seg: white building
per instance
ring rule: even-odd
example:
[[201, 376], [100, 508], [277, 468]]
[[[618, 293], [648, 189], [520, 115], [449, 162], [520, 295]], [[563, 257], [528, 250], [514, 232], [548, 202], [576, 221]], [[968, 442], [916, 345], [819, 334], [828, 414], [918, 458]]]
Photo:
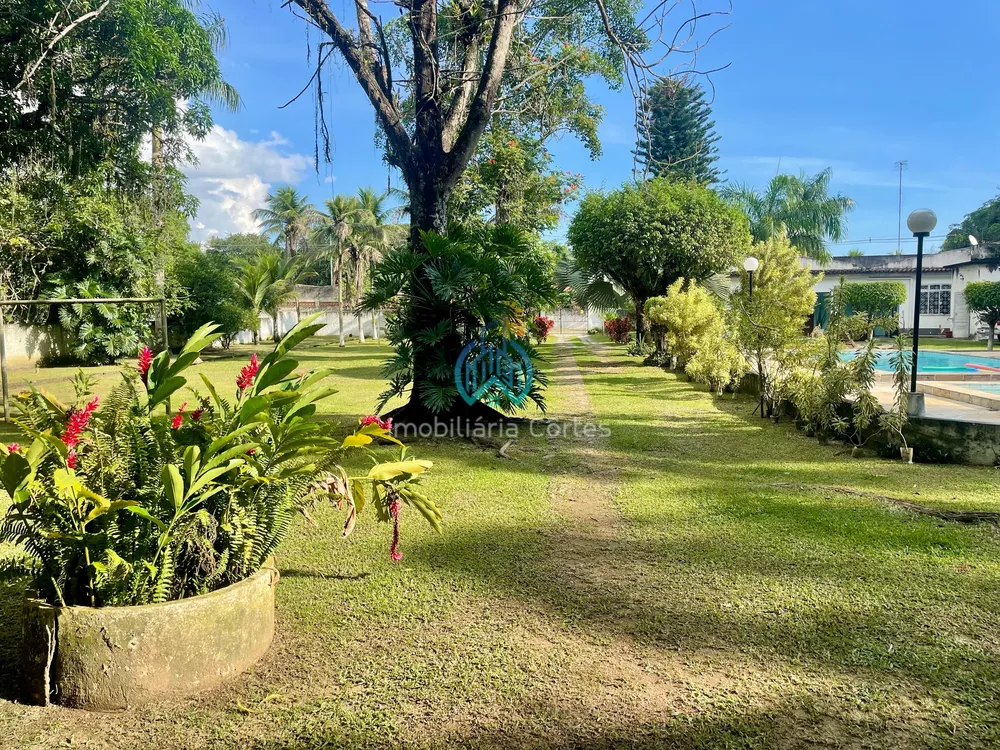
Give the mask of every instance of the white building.
[[[980, 325], [977, 317], [969, 312], [965, 301], [964, 292], [966, 284], [976, 281], [1000, 281], [1000, 260], [995, 258], [987, 259], [984, 249], [969, 247], [923, 255], [920, 324], [921, 333], [950, 333], [957, 338], [967, 338], [975, 335]], [[916, 255], [835, 256], [828, 264], [820, 265], [809, 259], [803, 259], [803, 264], [824, 275], [815, 288], [819, 298], [817, 304], [817, 318], [822, 317], [823, 301], [842, 278], [847, 282], [900, 281], [906, 286], [907, 300], [899, 309], [901, 324], [904, 329], [912, 328], [916, 280]]]

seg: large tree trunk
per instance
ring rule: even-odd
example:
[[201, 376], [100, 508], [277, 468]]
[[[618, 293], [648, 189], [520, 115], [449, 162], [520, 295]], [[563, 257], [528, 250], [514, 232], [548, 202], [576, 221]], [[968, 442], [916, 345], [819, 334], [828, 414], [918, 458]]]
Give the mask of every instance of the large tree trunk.
[[646, 302], [646, 298], [635, 298], [636, 318], [635, 322], [636, 330], [636, 340], [641, 342], [644, 338], [646, 329], [646, 323], [645, 319], [644, 306]]

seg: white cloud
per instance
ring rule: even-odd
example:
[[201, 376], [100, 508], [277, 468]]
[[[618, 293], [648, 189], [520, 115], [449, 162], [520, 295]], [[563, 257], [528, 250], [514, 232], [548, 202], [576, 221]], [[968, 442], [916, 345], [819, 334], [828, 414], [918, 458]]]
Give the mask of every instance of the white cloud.
[[307, 155], [281, 150], [289, 142], [273, 130], [265, 140], [243, 141], [236, 132], [215, 125], [204, 140], [190, 144], [198, 163], [185, 166], [183, 170], [188, 177], [188, 190], [201, 201], [197, 217], [192, 230], [193, 239], [200, 241], [216, 235], [257, 231], [257, 226], [251, 215], [253, 210], [262, 206], [272, 185], [299, 182], [311, 162]]
[[324, 178], [324, 182], [328, 184], [334, 183], [337, 179], [335, 175], [329, 175]]

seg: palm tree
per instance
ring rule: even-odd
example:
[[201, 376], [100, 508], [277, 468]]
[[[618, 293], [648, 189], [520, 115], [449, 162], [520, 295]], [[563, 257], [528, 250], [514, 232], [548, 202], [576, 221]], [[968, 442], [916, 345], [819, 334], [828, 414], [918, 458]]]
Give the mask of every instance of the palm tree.
[[282, 304], [297, 295], [296, 285], [305, 281], [315, 274], [308, 268], [308, 260], [304, 256], [286, 257], [279, 251], [262, 250], [250, 258], [236, 260], [240, 273], [236, 283], [250, 309], [253, 316], [253, 344], [259, 343], [260, 316], [262, 312], [270, 315], [272, 322], [272, 336], [275, 341], [279, 340], [278, 314]]
[[311, 203], [293, 187], [287, 185], [278, 188], [274, 193], [267, 196], [267, 206], [253, 211], [253, 218], [259, 222], [264, 233], [278, 235], [284, 240], [286, 258], [290, 258], [295, 255], [301, 243], [305, 238], [317, 217], [317, 212]]
[[[363, 221], [359, 227], [360, 242], [355, 245], [352, 255], [354, 262], [354, 278], [356, 299], [360, 300], [364, 292], [366, 269], [378, 261], [384, 253], [405, 239], [405, 229], [402, 225], [392, 222], [392, 218], [397, 214], [398, 210], [387, 206], [391, 191], [380, 193], [371, 188], [359, 188], [357, 200], [363, 212]], [[378, 341], [377, 311], [371, 311], [374, 339]], [[360, 310], [358, 315], [361, 343], [365, 342]]]
[[336, 283], [338, 306], [339, 346], [345, 346], [343, 318], [343, 261], [347, 241], [364, 222], [365, 214], [358, 199], [350, 196], [337, 195], [325, 202], [326, 212], [319, 212], [317, 221], [313, 231], [313, 238], [316, 243], [332, 251], [328, 253], [330, 265], [331, 285]]
[[722, 197], [739, 208], [748, 216], [753, 241], [764, 241], [782, 230], [801, 254], [823, 262], [829, 261], [830, 254], [825, 245], [826, 240], [837, 241], [846, 236], [846, 214], [854, 208], [855, 203], [851, 198], [841, 195], [829, 196], [829, 185], [832, 175], [832, 170], [828, 168], [813, 176], [776, 175], [762, 193], [747, 185], [726, 185], [720, 191]]
[[259, 251], [255, 256], [234, 259], [240, 274], [236, 280], [236, 284], [251, 312], [253, 341], [255, 345], [259, 343], [260, 313], [265, 310], [274, 281], [271, 275], [271, 264], [267, 261], [266, 256], [273, 255], [280, 258], [280, 254], [272, 251]]

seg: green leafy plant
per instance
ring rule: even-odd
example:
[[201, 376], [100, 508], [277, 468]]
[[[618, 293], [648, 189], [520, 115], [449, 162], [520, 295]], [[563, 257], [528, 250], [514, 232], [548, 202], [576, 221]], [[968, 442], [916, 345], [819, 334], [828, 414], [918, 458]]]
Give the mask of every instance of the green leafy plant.
[[843, 283], [842, 288], [843, 301], [853, 309], [855, 313], [867, 315], [871, 319], [886, 319], [898, 321], [898, 309], [906, 300], [906, 287], [902, 282], [894, 281], [882, 281], [878, 282], [854, 283]]
[[[530, 358], [538, 355], [527, 341], [528, 309], [545, 309], [556, 297], [550, 274], [538, 264], [538, 244], [516, 228], [504, 225], [463, 230], [455, 227], [447, 238], [433, 233], [424, 234], [425, 252], [416, 253], [406, 247], [389, 251], [375, 268], [371, 289], [361, 302], [365, 310], [389, 310], [385, 335], [395, 347], [395, 355], [386, 365], [384, 373], [390, 380], [389, 388], [380, 395], [380, 407], [395, 396], [403, 396], [412, 383], [416, 389], [414, 396], [418, 406], [407, 418], [421, 419], [425, 414], [453, 413], [461, 404], [454, 381], [454, 368], [464, 346], [490, 324], [525, 339], [522, 343]], [[520, 409], [497, 388], [483, 399], [506, 413]], [[537, 367], [528, 397], [544, 409], [544, 376]]]
[[645, 304], [649, 298], [665, 294], [669, 286], [681, 277], [701, 282], [729, 268], [749, 250], [750, 239], [746, 219], [738, 209], [728, 205], [713, 191], [703, 186], [660, 178], [636, 185], [628, 185], [606, 194], [591, 192], [582, 200], [567, 233], [575, 260], [588, 274], [610, 280], [626, 293], [635, 306], [635, 324], [638, 335], [645, 336]]
[[642, 339], [633, 336], [629, 341], [626, 347], [625, 352], [627, 356], [647, 358], [653, 351], [653, 347], [648, 344]]
[[[0, 524], [0, 540], [18, 545], [28, 554], [23, 572], [31, 574], [38, 594], [54, 604], [104, 606], [159, 602], [199, 594], [239, 581], [258, 570], [287, 534], [293, 516], [323, 496], [349, 511], [344, 535], [349, 534], [366, 505], [373, 505], [377, 519], [394, 522], [393, 559], [399, 559], [399, 517], [403, 505], [412, 506], [440, 530], [441, 512], [419, 489], [420, 477], [432, 463], [409, 459], [402, 445], [399, 460], [382, 464], [369, 451], [375, 441], [394, 443], [390, 423], [373, 416], [363, 419], [354, 433], [339, 441], [316, 415], [319, 403], [336, 392], [328, 382], [328, 368], [301, 373], [291, 350], [321, 327], [311, 317], [291, 330], [271, 353], [259, 360], [255, 354], [240, 373], [231, 396], [224, 396], [206, 376], [201, 377], [205, 395], [194, 392], [192, 409], [185, 402], [172, 416], [159, 408], [188, 384], [185, 374], [202, 350], [221, 335], [213, 324], [197, 330], [175, 359], [145, 350], [103, 403], [82, 392], [76, 406], [67, 406], [37, 388], [19, 396], [20, 427], [31, 443], [0, 448], [0, 482], [12, 501]], [[335, 461], [346, 450], [368, 450], [374, 464], [368, 473], [350, 477]]]
[[688, 362], [709, 339], [722, 338], [724, 327], [722, 313], [715, 298], [702, 287], [680, 278], [669, 286], [666, 295], [649, 301], [647, 312], [651, 325], [665, 332], [666, 342], [679, 367], [684, 368]]
[[965, 290], [965, 297], [970, 311], [976, 314], [981, 322], [988, 327], [987, 350], [992, 351], [994, 347], [996, 325], [1000, 322], [1000, 282], [978, 281], [967, 283]]
[[726, 389], [745, 375], [748, 369], [748, 364], [737, 348], [725, 333], [704, 338], [697, 351], [686, 364], [685, 373], [694, 381], [706, 384], [710, 389], [720, 395]]

